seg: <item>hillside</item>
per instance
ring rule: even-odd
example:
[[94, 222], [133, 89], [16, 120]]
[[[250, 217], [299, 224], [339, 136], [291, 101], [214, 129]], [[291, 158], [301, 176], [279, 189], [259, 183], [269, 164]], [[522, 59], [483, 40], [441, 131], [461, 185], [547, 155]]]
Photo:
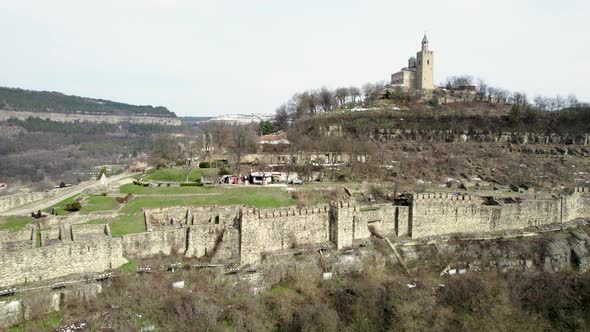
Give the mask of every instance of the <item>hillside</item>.
[[567, 134], [587, 134], [590, 130], [590, 108], [586, 107], [569, 108], [553, 112], [539, 111], [531, 109], [516, 112], [512, 110], [512, 105], [504, 104], [492, 104], [480, 102], [459, 103], [431, 106], [421, 103], [394, 103], [382, 100], [363, 111], [340, 110], [332, 113], [324, 113], [302, 119], [294, 123], [294, 127], [309, 133], [319, 133], [320, 127], [339, 125], [344, 132], [354, 135], [365, 135], [370, 132], [381, 129], [458, 131], [465, 132], [473, 131], [496, 132], [521, 132]]
[[76, 113], [97, 114], [120, 115], [141, 115], [175, 117], [176, 115], [165, 107], [142, 106], [132, 105], [106, 100], [66, 95], [58, 92], [44, 91], [36, 91], [14, 88], [0, 87], [0, 110], [9, 111], [43, 112], [64, 113], [69, 114]]

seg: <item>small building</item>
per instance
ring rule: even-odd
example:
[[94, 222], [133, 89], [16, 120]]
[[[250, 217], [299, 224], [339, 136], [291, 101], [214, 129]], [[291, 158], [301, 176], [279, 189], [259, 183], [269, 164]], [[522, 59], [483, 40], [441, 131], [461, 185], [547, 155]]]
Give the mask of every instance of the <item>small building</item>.
[[251, 172], [248, 176], [248, 182], [252, 184], [259, 185], [266, 185], [280, 182], [281, 173], [279, 172]]
[[223, 175], [221, 178], [219, 183], [222, 184], [230, 184], [235, 185], [240, 184], [240, 177], [236, 175]]
[[5, 190], [9, 187], [8, 186], [6, 183], [0, 183], [0, 191]]

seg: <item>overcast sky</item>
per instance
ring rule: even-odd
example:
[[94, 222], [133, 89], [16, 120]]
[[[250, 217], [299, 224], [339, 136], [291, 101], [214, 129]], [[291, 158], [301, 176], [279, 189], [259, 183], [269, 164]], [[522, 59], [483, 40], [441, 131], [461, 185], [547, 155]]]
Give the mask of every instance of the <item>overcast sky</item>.
[[231, 113], [269, 113], [296, 92], [310, 88], [348, 86], [389, 79], [390, 74], [400, 69], [419, 48], [422, 35], [426, 31], [435, 54], [435, 82], [442, 82], [448, 75], [467, 74], [483, 78], [493, 85], [534, 95], [576, 94], [580, 100], [590, 101], [590, 90], [587, 83], [590, 76], [590, 0], [483, 1], [465, 0], [382, 1], [316, 0], [279, 1], [267, 0], [232, 1], [142, 0], [0, 0], [0, 86], [59, 91], [65, 93], [137, 104], [164, 105], [179, 115], [208, 116]]

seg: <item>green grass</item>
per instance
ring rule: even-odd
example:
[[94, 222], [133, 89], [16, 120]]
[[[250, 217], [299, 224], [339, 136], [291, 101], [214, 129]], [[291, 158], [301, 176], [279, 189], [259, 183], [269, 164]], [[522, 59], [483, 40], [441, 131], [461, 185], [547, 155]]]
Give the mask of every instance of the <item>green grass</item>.
[[[186, 181], [184, 169], [180, 168], [167, 168], [165, 169], [159, 169], [147, 174], [143, 178], [144, 180], [163, 181]], [[217, 169], [213, 168], [199, 169], [201, 168], [192, 169], [189, 175], [189, 181], [193, 181], [200, 180], [203, 174], [217, 174]]]
[[110, 225], [112, 236], [119, 236], [128, 234], [145, 232], [146, 231], [144, 219], [143, 215], [140, 211], [135, 213], [125, 214], [118, 217], [114, 219]]
[[182, 205], [243, 205], [260, 208], [274, 208], [292, 205], [296, 203], [289, 193], [284, 192], [279, 188], [233, 188], [229, 189], [218, 189], [221, 193], [220, 195], [198, 196], [156, 196], [152, 197], [146, 196], [133, 198], [122, 210], [121, 213], [135, 213], [140, 212], [142, 208], [151, 208]]
[[125, 194], [129, 193], [133, 194], [148, 195], [163, 195], [186, 194], [193, 194], [210, 193], [221, 192], [221, 189], [214, 187], [172, 187], [174, 186], [169, 187], [165, 186], [157, 187], [145, 187], [137, 185], [131, 183], [123, 185], [119, 188], [120, 192]]
[[8, 328], [7, 331], [12, 332], [39, 331], [50, 331], [54, 330], [59, 327], [63, 320], [62, 317], [62, 313], [58, 311], [47, 314], [46, 316], [35, 321], [26, 321], [22, 323]]
[[123, 264], [120, 268], [121, 271], [128, 272], [135, 272], [137, 269], [137, 265], [135, 261], [131, 258], [127, 257], [125, 257], [128, 261], [127, 263]]
[[78, 196], [79, 198], [79, 194], [76, 194], [61, 201], [48, 208], [44, 209], [45, 212], [51, 212], [52, 209], [54, 209], [56, 215], [64, 215], [69, 214], [69, 212], [64, 210], [63, 207], [65, 204], [73, 202]]
[[8, 216], [6, 217], [0, 217], [0, 230], [6, 230], [15, 231], [19, 230], [23, 228], [27, 225], [33, 222], [33, 218], [28, 216], [24, 217], [20, 216]]
[[81, 213], [86, 214], [96, 211], [104, 211], [111, 210], [115, 209], [118, 205], [118, 203], [114, 197], [110, 197], [106, 196], [97, 195], [95, 196], [90, 196], [89, 198], [82, 202], [82, 206]]
[[[208, 205], [245, 205], [250, 207], [265, 208], [273, 208], [294, 205], [296, 202], [289, 193], [282, 191], [281, 188], [263, 188], [259, 187], [237, 188], [209, 188], [203, 187], [189, 188], [174, 188], [177, 189], [182, 189], [184, 193], [192, 193], [196, 194], [205, 193], [221, 193], [217, 195], [189, 196], [165, 196], [171, 193], [170, 189], [175, 189], [170, 187], [154, 188], [146, 188], [132, 185], [131, 186], [143, 189], [150, 189], [142, 193], [148, 192], [155, 196], [147, 196], [135, 197], [124, 206], [120, 211], [120, 215], [111, 222], [110, 227], [113, 236], [119, 236], [127, 234], [146, 232], [143, 214], [141, 212], [143, 208], [153, 208], [173, 206]], [[128, 184], [120, 188], [123, 190], [129, 190]]]

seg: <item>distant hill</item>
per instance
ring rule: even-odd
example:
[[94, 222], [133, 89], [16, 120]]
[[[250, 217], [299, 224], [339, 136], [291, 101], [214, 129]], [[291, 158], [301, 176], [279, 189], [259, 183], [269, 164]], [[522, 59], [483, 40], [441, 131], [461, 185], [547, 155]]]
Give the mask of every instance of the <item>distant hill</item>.
[[58, 92], [44, 91], [36, 91], [14, 88], [0, 87], [0, 110], [13, 111], [66, 113], [67, 114], [77, 113], [92, 114], [125, 115], [141, 115], [175, 117], [177, 116], [165, 107], [141, 106], [132, 105], [106, 100], [66, 95]]

